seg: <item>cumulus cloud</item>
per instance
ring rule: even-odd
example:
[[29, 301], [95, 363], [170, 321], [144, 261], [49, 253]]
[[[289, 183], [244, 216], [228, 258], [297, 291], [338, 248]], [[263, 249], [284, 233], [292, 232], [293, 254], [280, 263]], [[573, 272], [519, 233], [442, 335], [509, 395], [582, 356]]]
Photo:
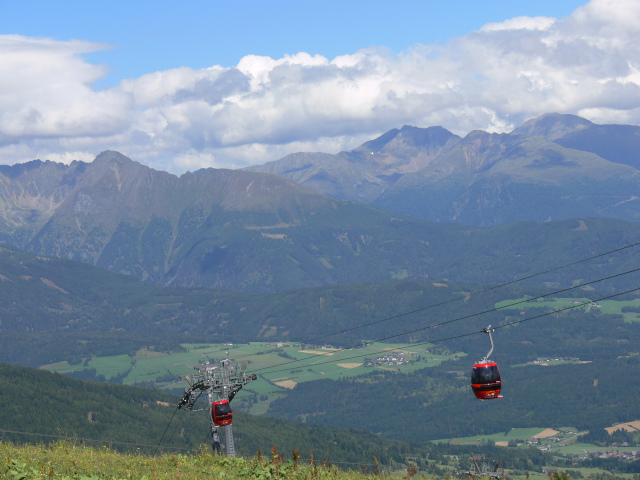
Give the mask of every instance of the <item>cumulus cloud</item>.
[[94, 91], [90, 85], [107, 73], [106, 67], [89, 64], [81, 58], [80, 54], [107, 48], [103, 45], [77, 41], [61, 42], [48, 39], [36, 39], [13, 35], [0, 36], [0, 113], [0, 130], [5, 142], [20, 141], [31, 138], [71, 137], [104, 135], [123, 130], [126, 126], [130, 107], [128, 99], [119, 93], [111, 91]]
[[528, 119], [548, 112], [574, 113], [600, 123], [640, 123], [640, 53], [636, 47], [640, 39], [640, 3], [635, 0], [593, 0], [562, 19], [543, 17], [520, 17], [489, 25], [442, 45], [417, 45], [405, 52], [369, 49], [331, 59], [303, 52], [278, 59], [249, 55], [231, 69], [218, 66], [196, 70], [186, 67], [143, 75], [99, 91], [90, 86], [106, 73], [106, 67], [89, 64], [80, 55], [106, 46], [93, 43], [0, 35], [0, 162], [7, 163], [31, 159], [94, 155], [103, 149], [117, 149], [143, 163], [178, 173], [206, 166], [234, 168], [269, 161], [298, 150], [335, 151], [352, 148], [384, 131], [407, 124], [425, 127], [437, 124], [462, 135], [476, 128], [498, 133], [511, 130]]

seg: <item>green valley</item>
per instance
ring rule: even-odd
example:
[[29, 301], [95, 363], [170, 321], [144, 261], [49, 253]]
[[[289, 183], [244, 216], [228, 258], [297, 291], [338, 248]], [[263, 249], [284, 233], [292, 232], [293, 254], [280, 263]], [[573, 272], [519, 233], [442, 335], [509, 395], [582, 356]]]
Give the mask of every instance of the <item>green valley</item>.
[[67, 361], [41, 366], [46, 370], [69, 374], [75, 377], [162, 388], [178, 392], [189, 385], [178, 376], [193, 373], [194, 367], [204, 361], [223, 358], [247, 362], [248, 373], [258, 372], [259, 379], [246, 387], [237, 395], [236, 404], [252, 413], [264, 411], [264, 405], [288, 390], [295, 388], [296, 384], [323, 379], [340, 379], [360, 376], [375, 371], [411, 373], [419, 369], [436, 366], [444, 361], [465, 357], [464, 353], [442, 354], [432, 353], [427, 346], [375, 343], [359, 348], [346, 349], [285, 343], [265, 343], [254, 342], [247, 344], [182, 344], [182, 351], [166, 353], [143, 349], [132, 356], [122, 355], [86, 358], [80, 363], [71, 366]]
[[636, 321], [640, 321], [640, 299], [624, 300], [619, 300], [613, 299], [594, 302], [589, 297], [575, 298], [556, 298], [540, 299], [529, 302], [522, 303], [530, 298], [525, 297], [521, 299], [505, 300], [496, 304], [496, 308], [505, 309], [527, 310], [533, 308], [545, 308], [553, 310], [560, 310], [583, 303], [585, 305], [576, 307], [586, 312], [593, 310], [608, 315], [621, 315], [626, 322]]

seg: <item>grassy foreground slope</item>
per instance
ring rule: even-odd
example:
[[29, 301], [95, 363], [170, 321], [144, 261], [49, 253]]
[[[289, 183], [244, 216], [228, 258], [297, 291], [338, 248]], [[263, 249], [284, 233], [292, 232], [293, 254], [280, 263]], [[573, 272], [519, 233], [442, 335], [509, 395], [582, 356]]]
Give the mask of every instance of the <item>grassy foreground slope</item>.
[[204, 450], [194, 455], [167, 455], [156, 457], [120, 453], [100, 447], [92, 448], [78, 446], [71, 443], [58, 443], [49, 447], [41, 446], [17, 446], [0, 442], [0, 474], [1, 478], [26, 479], [36, 478], [85, 480], [112, 479], [142, 480], [147, 479], [179, 479], [183, 478], [193, 480], [217, 478], [237, 479], [274, 478], [304, 479], [311, 478], [330, 478], [338, 480], [365, 479], [374, 477], [353, 471], [345, 471], [319, 460], [315, 465], [291, 460], [284, 461], [275, 453], [274, 457], [249, 460], [214, 455]]
[[[211, 474], [210, 466], [225, 460], [212, 461], [204, 452], [209, 452], [208, 419], [205, 411], [186, 415], [179, 411], [168, 429], [160, 450], [155, 450], [175, 408], [176, 397], [164, 392], [125, 386], [84, 382], [57, 374], [20, 367], [0, 365], [0, 453], [0, 470], [0, 478], [34, 478], [31, 473], [34, 468], [46, 478], [53, 468], [52, 478], [79, 477], [102, 474], [102, 478], [125, 478], [120, 471], [132, 471], [130, 478], [154, 478], [152, 470], [154, 459], [145, 455], [161, 454], [167, 456], [155, 460], [159, 474], [161, 461], [174, 473], [169, 477], [162, 474], [158, 478], [180, 478], [176, 468], [182, 468], [182, 478], [198, 478], [186, 474], [183, 466], [187, 463], [201, 472]], [[507, 469], [523, 469], [533, 465], [538, 471], [552, 460], [550, 456], [537, 450], [514, 449], [486, 446], [453, 446], [429, 442], [421, 443], [390, 439], [360, 430], [298, 424], [266, 417], [259, 417], [235, 412], [233, 428], [237, 454], [246, 458], [256, 456], [259, 449], [267, 459], [274, 446], [290, 459], [295, 448], [300, 452], [300, 459], [308, 462], [312, 451], [321, 474], [321, 460], [328, 464], [327, 459], [344, 469], [367, 465], [370, 471], [375, 466], [374, 455], [383, 467], [408, 465], [410, 461], [429, 471], [440, 471], [447, 465], [445, 458], [459, 457], [459, 464], [466, 468], [470, 456], [480, 454], [499, 460]], [[52, 443], [50, 447], [13, 447], [12, 442]], [[254, 463], [244, 478], [260, 478]], [[26, 477], [7, 473], [10, 469], [27, 473]], [[133, 456], [111, 454], [116, 450], [137, 454]], [[169, 406], [155, 403], [155, 399], [169, 402]], [[65, 443], [55, 443], [58, 437], [66, 437]], [[175, 454], [179, 467], [174, 465], [171, 455]], [[78, 470], [69, 470], [75, 460]], [[38, 437], [17, 432], [37, 433]]]
[[[180, 409], [170, 424], [179, 397], [161, 391], [128, 386], [82, 381], [49, 372], [0, 364], [0, 440], [15, 442], [49, 442], [61, 437], [73, 440], [78, 444], [100, 447], [106, 446], [123, 451], [152, 453], [172, 452], [177, 454], [196, 451], [203, 447], [209, 451], [209, 422], [207, 412], [186, 413]], [[253, 456], [259, 451], [268, 452], [274, 446], [290, 455], [294, 448], [306, 454], [311, 451], [320, 459], [330, 458], [335, 463], [371, 463], [373, 454], [385, 465], [404, 463], [408, 455], [425, 459], [438, 457], [437, 447], [432, 444], [419, 444], [385, 438], [366, 432], [311, 425], [302, 425], [271, 418], [254, 416], [235, 411], [233, 427], [236, 450], [240, 455]], [[155, 449], [162, 437], [161, 450]]]
[[[8, 441], [31, 442], [49, 441], [58, 437], [72, 438], [88, 445], [107, 445], [120, 450], [154, 452], [162, 437], [161, 449], [176, 452], [193, 451], [208, 443], [209, 422], [207, 413], [178, 411], [171, 422], [179, 397], [158, 390], [77, 380], [66, 376], [33, 369], [0, 364], [0, 437]], [[374, 435], [325, 427], [296, 425], [281, 420], [255, 417], [238, 412], [234, 414], [234, 435], [237, 451], [244, 455], [254, 455], [259, 449], [266, 452], [274, 445], [289, 452], [296, 448], [307, 452], [311, 450], [321, 457], [329, 456], [336, 461], [356, 462], [369, 461], [374, 453], [385, 463], [401, 461], [409, 450], [409, 443], [380, 439]]]

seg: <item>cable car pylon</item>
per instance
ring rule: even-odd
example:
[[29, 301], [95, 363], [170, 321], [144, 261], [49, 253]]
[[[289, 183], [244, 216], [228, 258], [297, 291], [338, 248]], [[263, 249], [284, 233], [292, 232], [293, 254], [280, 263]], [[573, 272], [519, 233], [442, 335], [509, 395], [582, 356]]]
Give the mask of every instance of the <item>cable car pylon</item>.
[[225, 452], [227, 456], [235, 457], [235, 448], [232, 429], [232, 420], [233, 414], [230, 406], [230, 402], [242, 387], [257, 378], [256, 374], [249, 375], [245, 373], [246, 362], [232, 362], [227, 359], [223, 359], [219, 363], [211, 364], [207, 362], [193, 368], [199, 373], [187, 375], [180, 375], [189, 383], [189, 387], [185, 389], [185, 394], [178, 404], [178, 409], [185, 407], [189, 411], [200, 411], [205, 409], [194, 410], [195, 403], [202, 394], [207, 394], [207, 410], [209, 414], [213, 450], [217, 453], [221, 453], [221, 445], [218, 430], [221, 426], [224, 430], [225, 442]]
[[501, 378], [499, 369], [497, 363], [489, 359], [494, 349], [494, 344], [491, 333], [493, 331], [490, 325], [481, 331], [489, 335], [491, 348], [485, 357], [473, 365], [471, 376], [471, 387], [477, 399], [482, 400], [495, 399], [504, 397], [500, 395], [501, 389]]

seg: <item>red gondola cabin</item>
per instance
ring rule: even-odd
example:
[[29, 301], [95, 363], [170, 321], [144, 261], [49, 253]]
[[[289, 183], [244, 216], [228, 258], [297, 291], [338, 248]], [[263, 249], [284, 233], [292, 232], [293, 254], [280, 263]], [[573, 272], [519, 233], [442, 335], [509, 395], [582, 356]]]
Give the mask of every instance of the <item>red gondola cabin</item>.
[[222, 426], [231, 425], [232, 421], [233, 414], [228, 400], [222, 400], [212, 403], [212, 414], [214, 425], [218, 427]]
[[471, 383], [472, 389], [477, 399], [484, 400], [499, 398], [504, 398], [500, 395], [501, 389], [501, 378], [498, 366], [495, 362], [489, 361], [485, 363], [477, 363], [473, 365], [471, 376]]

